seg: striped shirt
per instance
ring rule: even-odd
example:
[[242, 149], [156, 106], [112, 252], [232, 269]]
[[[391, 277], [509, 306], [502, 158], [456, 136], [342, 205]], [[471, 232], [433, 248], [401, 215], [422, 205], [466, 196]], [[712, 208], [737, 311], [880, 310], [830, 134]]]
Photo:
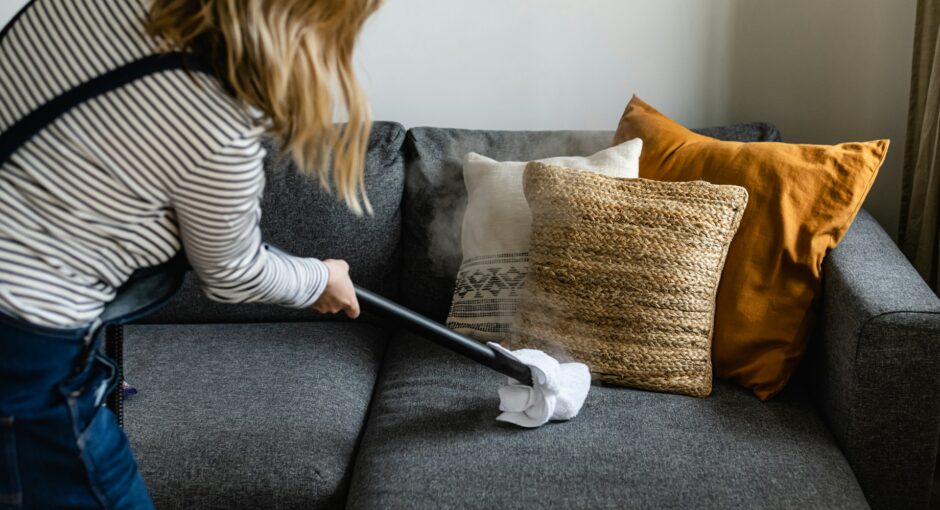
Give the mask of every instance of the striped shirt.
[[[39, 325], [66, 328], [80, 327], [93, 321], [135, 269], [164, 263], [183, 247], [209, 298], [229, 303], [262, 302], [297, 307], [311, 306], [325, 288], [328, 274], [325, 265], [317, 259], [292, 257], [266, 248], [259, 229], [261, 194], [264, 186], [262, 128], [252, 110], [228, 95], [218, 81], [204, 74], [173, 70], [152, 74], [87, 101], [52, 122], [18, 149], [0, 169], [0, 311]], [[154, 40], [145, 32], [144, 21], [148, 11], [148, 0], [34, 0], [9, 24], [0, 40], [0, 132], [44, 103], [86, 81], [158, 51]]]

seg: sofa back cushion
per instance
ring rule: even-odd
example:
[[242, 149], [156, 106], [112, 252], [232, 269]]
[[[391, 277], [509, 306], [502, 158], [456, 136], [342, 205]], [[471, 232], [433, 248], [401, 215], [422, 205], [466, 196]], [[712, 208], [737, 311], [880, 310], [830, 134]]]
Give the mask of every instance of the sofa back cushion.
[[[409, 130], [404, 144], [406, 183], [402, 207], [403, 251], [401, 298], [403, 304], [441, 322], [445, 321], [449, 309], [456, 277], [461, 261], [461, 223], [466, 201], [466, 191], [462, 174], [462, 159], [467, 152], [475, 152], [499, 161], [526, 161], [558, 156], [587, 156], [612, 145], [613, 131], [488, 131], [422, 127]], [[696, 132], [718, 139], [738, 141], [781, 141], [776, 127], [762, 123], [749, 123], [731, 126], [703, 129]]]
[[[352, 278], [357, 284], [385, 295], [394, 296], [398, 293], [401, 253], [400, 231], [404, 168], [401, 148], [405, 137], [405, 129], [397, 123], [377, 122], [373, 128], [367, 154], [365, 186], [374, 210], [374, 216], [357, 217], [332, 195], [322, 189], [316, 179], [300, 174], [289, 159], [282, 159], [273, 144], [267, 144], [266, 182], [262, 205], [261, 229], [265, 241], [293, 254], [312, 257], [346, 259], [350, 264]], [[231, 305], [214, 302], [204, 296], [194, 275], [191, 271], [181, 291], [166, 307], [140, 322], [147, 323], [214, 323], [304, 321], [325, 318], [310, 310], [299, 310], [260, 304]]]

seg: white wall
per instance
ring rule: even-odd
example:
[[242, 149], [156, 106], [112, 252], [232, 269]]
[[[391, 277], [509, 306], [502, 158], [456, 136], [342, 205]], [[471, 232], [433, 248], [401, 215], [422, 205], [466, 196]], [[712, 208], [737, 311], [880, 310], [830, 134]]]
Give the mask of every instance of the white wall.
[[11, 19], [22, 6], [26, 4], [26, 0], [0, 0], [0, 25], [5, 25], [9, 19]]
[[[401, 122], [407, 126], [428, 125], [475, 128], [530, 129], [613, 129], [630, 95], [635, 93], [668, 115], [691, 127], [764, 119], [777, 125], [788, 142], [830, 143], [887, 137], [894, 141], [888, 159], [866, 205], [892, 234], [896, 228], [905, 129], [915, 0], [388, 0], [363, 31], [359, 55], [360, 68], [377, 118]], [[24, 0], [0, 0], [0, 22], [9, 18]]]
[[896, 230], [906, 119], [915, 0], [389, 0], [370, 22], [361, 39], [360, 63], [377, 118], [399, 121], [407, 126], [424, 125], [476, 128], [531, 129], [614, 129], [627, 100], [634, 93], [690, 128], [761, 119], [776, 124], [788, 142], [831, 143], [888, 137], [894, 143], [866, 206], [892, 234]]

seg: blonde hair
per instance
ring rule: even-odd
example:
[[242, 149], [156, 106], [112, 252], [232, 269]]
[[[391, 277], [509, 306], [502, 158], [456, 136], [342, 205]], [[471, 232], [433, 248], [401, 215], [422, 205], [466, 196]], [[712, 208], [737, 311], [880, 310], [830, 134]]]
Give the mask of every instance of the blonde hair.
[[[382, 0], [153, 0], [147, 30], [168, 48], [191, 51], [203, 57], [213, 65], [216, 74], [241, 101], [261, 111], [269, 123], [269, 133], [280, 139], [283, 149], [305, 173], [317, 175], [323, 188], [330, 189], [330, 173], [336, 195], [357, 215], [371, 209], [364, 187], [364, 163], [371, 123], [369, 106], [353, 71], [352, 56], [358, 34], [367, 17], [378, 8]], [[349, 120], [340, 128], [334, 122], [334, 107], [338, 104], [345, 109]]]

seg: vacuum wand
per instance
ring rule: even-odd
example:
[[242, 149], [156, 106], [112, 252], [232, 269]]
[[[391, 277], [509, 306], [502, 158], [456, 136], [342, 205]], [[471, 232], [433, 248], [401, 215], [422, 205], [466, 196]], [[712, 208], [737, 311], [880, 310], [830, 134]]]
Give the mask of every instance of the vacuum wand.
[[477, 341], [451, 330], [436, 322], [375, 293], [357, 286], [355, 290], [361, 309], [388, 321], [397, 326], [419, 335], [441, 346], [510, 377], [526, 385], [532, 385], [531, 369], [524, 363]]

